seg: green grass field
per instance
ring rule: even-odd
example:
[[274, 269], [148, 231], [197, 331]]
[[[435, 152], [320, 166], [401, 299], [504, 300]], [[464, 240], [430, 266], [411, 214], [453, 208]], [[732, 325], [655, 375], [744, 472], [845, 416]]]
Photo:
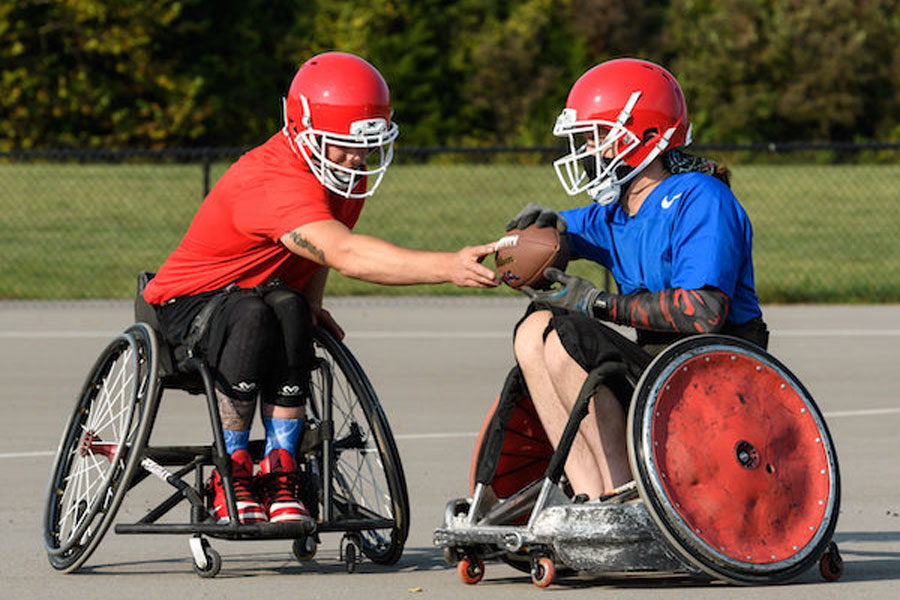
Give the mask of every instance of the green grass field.
[[[116, 165], [35, 163], [31, 164], [0, 164], [0, 299], [122, 298], [132, 296], [137, 271], [156, 269], [180, 238], [202, 198], [202, 173], [199, 165]], [[763, 302], [900, 302], [900, 166], [789, 166], [733, 166], [733, 188], [754, 221], [757, 288]], [[492, 165], [394, 165], [374, 198], [369, 199], [357, 229], [414, 248], [448, 250], [498, 238], [508, 219], [530, 200], [560, 209], [578, 205], [584, 197], [568, 198], [562, 191], [550, 166]], [[465, 292], [450, 285], [389, 288], [353, 281], [332, 273], [328, 294], [513, 294], [509, 289]], [[603, 280], [601, 269], [577, 264], [573, 272]], [[214, 179], [228, 166], [223, 164], [214, 166]]]

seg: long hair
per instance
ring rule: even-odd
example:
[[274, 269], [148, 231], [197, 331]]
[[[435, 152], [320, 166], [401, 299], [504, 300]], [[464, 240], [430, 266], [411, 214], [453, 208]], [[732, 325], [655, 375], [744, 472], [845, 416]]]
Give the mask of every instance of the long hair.
[[730, 179], [731, 175], [730, 171], [727, 167], [707, 158], [701, 156], [688, 153], [679, 148], [675, 148], [663, 154], [663, 163], [666, 170], [673, 174], [692, 172], [699, 172], [706, 173], [715, 177], [730, 187]]

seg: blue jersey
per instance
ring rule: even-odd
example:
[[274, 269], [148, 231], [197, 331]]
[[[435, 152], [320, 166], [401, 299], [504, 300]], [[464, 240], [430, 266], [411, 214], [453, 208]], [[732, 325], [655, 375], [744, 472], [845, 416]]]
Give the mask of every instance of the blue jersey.
[[571, 257], [590, 259], [609, 268], [621, 294], [645, 290], [651, 292], [672, 288], [697, 289], [712, 285], [730, 298], [729, 322], [740, 324], [762, 315], [754, 285], [752, 254], [752, 228], [748, 217], [729, 187], [709, 174], [685, 173], [667, 177], [651, 192], [633, 217], [628, 216], [619, 203], [602, 206], [596, 204], [560, 212], [567, 224]]

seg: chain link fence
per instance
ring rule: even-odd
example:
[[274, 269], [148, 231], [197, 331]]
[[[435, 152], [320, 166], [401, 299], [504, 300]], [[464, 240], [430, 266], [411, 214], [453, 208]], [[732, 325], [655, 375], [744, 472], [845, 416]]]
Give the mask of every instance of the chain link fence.
[[[126, 298], [132, 296], [138, 271], [157, 269], [178, 242], [208, 190], [243, 150], [237, 147], [187, 150], [137, 151], [60, 151], [0, 153], [0, 299]], [[753, 221], [757, 289], [763, 302], [900, 302], [900, 144], [763, 144], [695, 147], [694, 151], [724, 162], [732, 169], [732, 187]], [[369, 200], [356, 229], [416, 249], [449, 250], [498, 238], [510, 217], [531, 200], [560, 210], [585, 203], [585, 196], [569, 197], [562, 191], [550, 164], [560, 148], [397, 148], [397, 158], [376, 195]], [[328, 283], [328, 294], [513, 294], [511, 290], [464, 291], [449, 285], [389, 288], [346, 279], [333, 272]], [[575, 264], [570, 270], [599, 282], [608, 276], [596, 266]]]

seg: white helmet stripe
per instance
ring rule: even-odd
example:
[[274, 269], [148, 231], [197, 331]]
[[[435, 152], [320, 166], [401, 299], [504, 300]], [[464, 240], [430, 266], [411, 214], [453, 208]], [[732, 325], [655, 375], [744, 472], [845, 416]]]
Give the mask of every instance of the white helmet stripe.
[[309, 105], [308, 100], [305, 95], [301, 94], [299, 95], [303, 111], [302, 126], [308, 128], [312, 127], [311, 118], [311, 113]]
[[617, 117], [617, 125], [624, 127], [631, 115], [631, 112], [636, 104], [641, 95], [641, 91], [636, 91], [631, 94], [625, 106]]

